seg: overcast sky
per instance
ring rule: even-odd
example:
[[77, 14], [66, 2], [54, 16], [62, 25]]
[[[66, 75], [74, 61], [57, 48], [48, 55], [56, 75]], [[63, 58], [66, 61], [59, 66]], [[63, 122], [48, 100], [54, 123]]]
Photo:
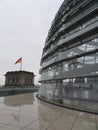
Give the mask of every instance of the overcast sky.
[[15, 71], [20, 69], [20, 64], [15, 65], [14, 63], [21, 57], [23, 58], [23, 70], [28, 71], [32, 71], [36, 75], [35, 79], [35, 83], [37, 83], [39, 78], [40, 61], [43, 47], [44, 47], [46, 37], [52, 21], [63, 0], [1, 0], [0, 3], [0, 83], [1, 85], [4, 84], [5, 79], [4, 74], [8, 71]]

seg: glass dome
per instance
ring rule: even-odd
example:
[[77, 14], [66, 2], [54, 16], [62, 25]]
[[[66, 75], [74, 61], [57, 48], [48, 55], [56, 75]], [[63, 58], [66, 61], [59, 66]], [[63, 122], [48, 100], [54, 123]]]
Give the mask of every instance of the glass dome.
[[39, 81], [41, 84], [40, 91], [39, 89], [38, 97], [44, 100], [63, 106], [77, 109], [92, 112], [97, 112], [98, 114], [98, 1], [96, 0], [65, 0], [62, 4], [57, 13], [53, 21], [50, 29], [48, 33], [42, 55], [41, 62], [41, 67], [40, 72], [41, 76]]

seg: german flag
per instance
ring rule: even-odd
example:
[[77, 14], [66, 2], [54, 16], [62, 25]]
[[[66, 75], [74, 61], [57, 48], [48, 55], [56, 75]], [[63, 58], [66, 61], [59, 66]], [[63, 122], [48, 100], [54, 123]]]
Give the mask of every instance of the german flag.
[[22, 57], [18, 59], [15, 63], [15, 64], [22, 63]]

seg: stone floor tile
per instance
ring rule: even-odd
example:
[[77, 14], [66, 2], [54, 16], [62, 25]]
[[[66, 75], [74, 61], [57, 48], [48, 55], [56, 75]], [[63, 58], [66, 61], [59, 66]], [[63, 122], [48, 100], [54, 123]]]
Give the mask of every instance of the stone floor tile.
[[27, 117], [29, 118], [25, 117], [20, 117], [18, 118], [14, 118], [16, 119], [12, 122], [9, 123], [12, 125], [24, 127], [31, 123], [32, 122], [36, 120], [32, 117], [32, 118]]
[[81, 122], [81, 125], [80, 123], [76, 123], [73, 128], [72, 130], [98, 130], [96, 128], [96, 124], [94, 123], [85, 122]]
[[40, 125], [39, 120], [37, 120], [33, 122], [26, 127], [26, 128], [30, 128], [36, 130], [40, 130]]
[[0, 123], [5, 123], [5, 124], [9, 123], [13, 121], [13, 117], [11, 116], [0, 116]]
[[21, 127], [12, 126], [10, 125], [5, 125], [7, 126], [0, 127], [0, 130], [21, 130]]
[[71, 130], [72, 126], [71, 125], [60, 123], [57, 122], [53, 123], [50, 127], [49, 126], [47, 130]]

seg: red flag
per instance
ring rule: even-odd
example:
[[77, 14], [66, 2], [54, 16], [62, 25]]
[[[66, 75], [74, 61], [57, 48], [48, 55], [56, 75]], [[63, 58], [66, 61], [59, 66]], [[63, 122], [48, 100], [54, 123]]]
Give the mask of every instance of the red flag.
[[15, 63], [15, 64], [20, 63], [22, 63], [22, 57], [18, 59]]

